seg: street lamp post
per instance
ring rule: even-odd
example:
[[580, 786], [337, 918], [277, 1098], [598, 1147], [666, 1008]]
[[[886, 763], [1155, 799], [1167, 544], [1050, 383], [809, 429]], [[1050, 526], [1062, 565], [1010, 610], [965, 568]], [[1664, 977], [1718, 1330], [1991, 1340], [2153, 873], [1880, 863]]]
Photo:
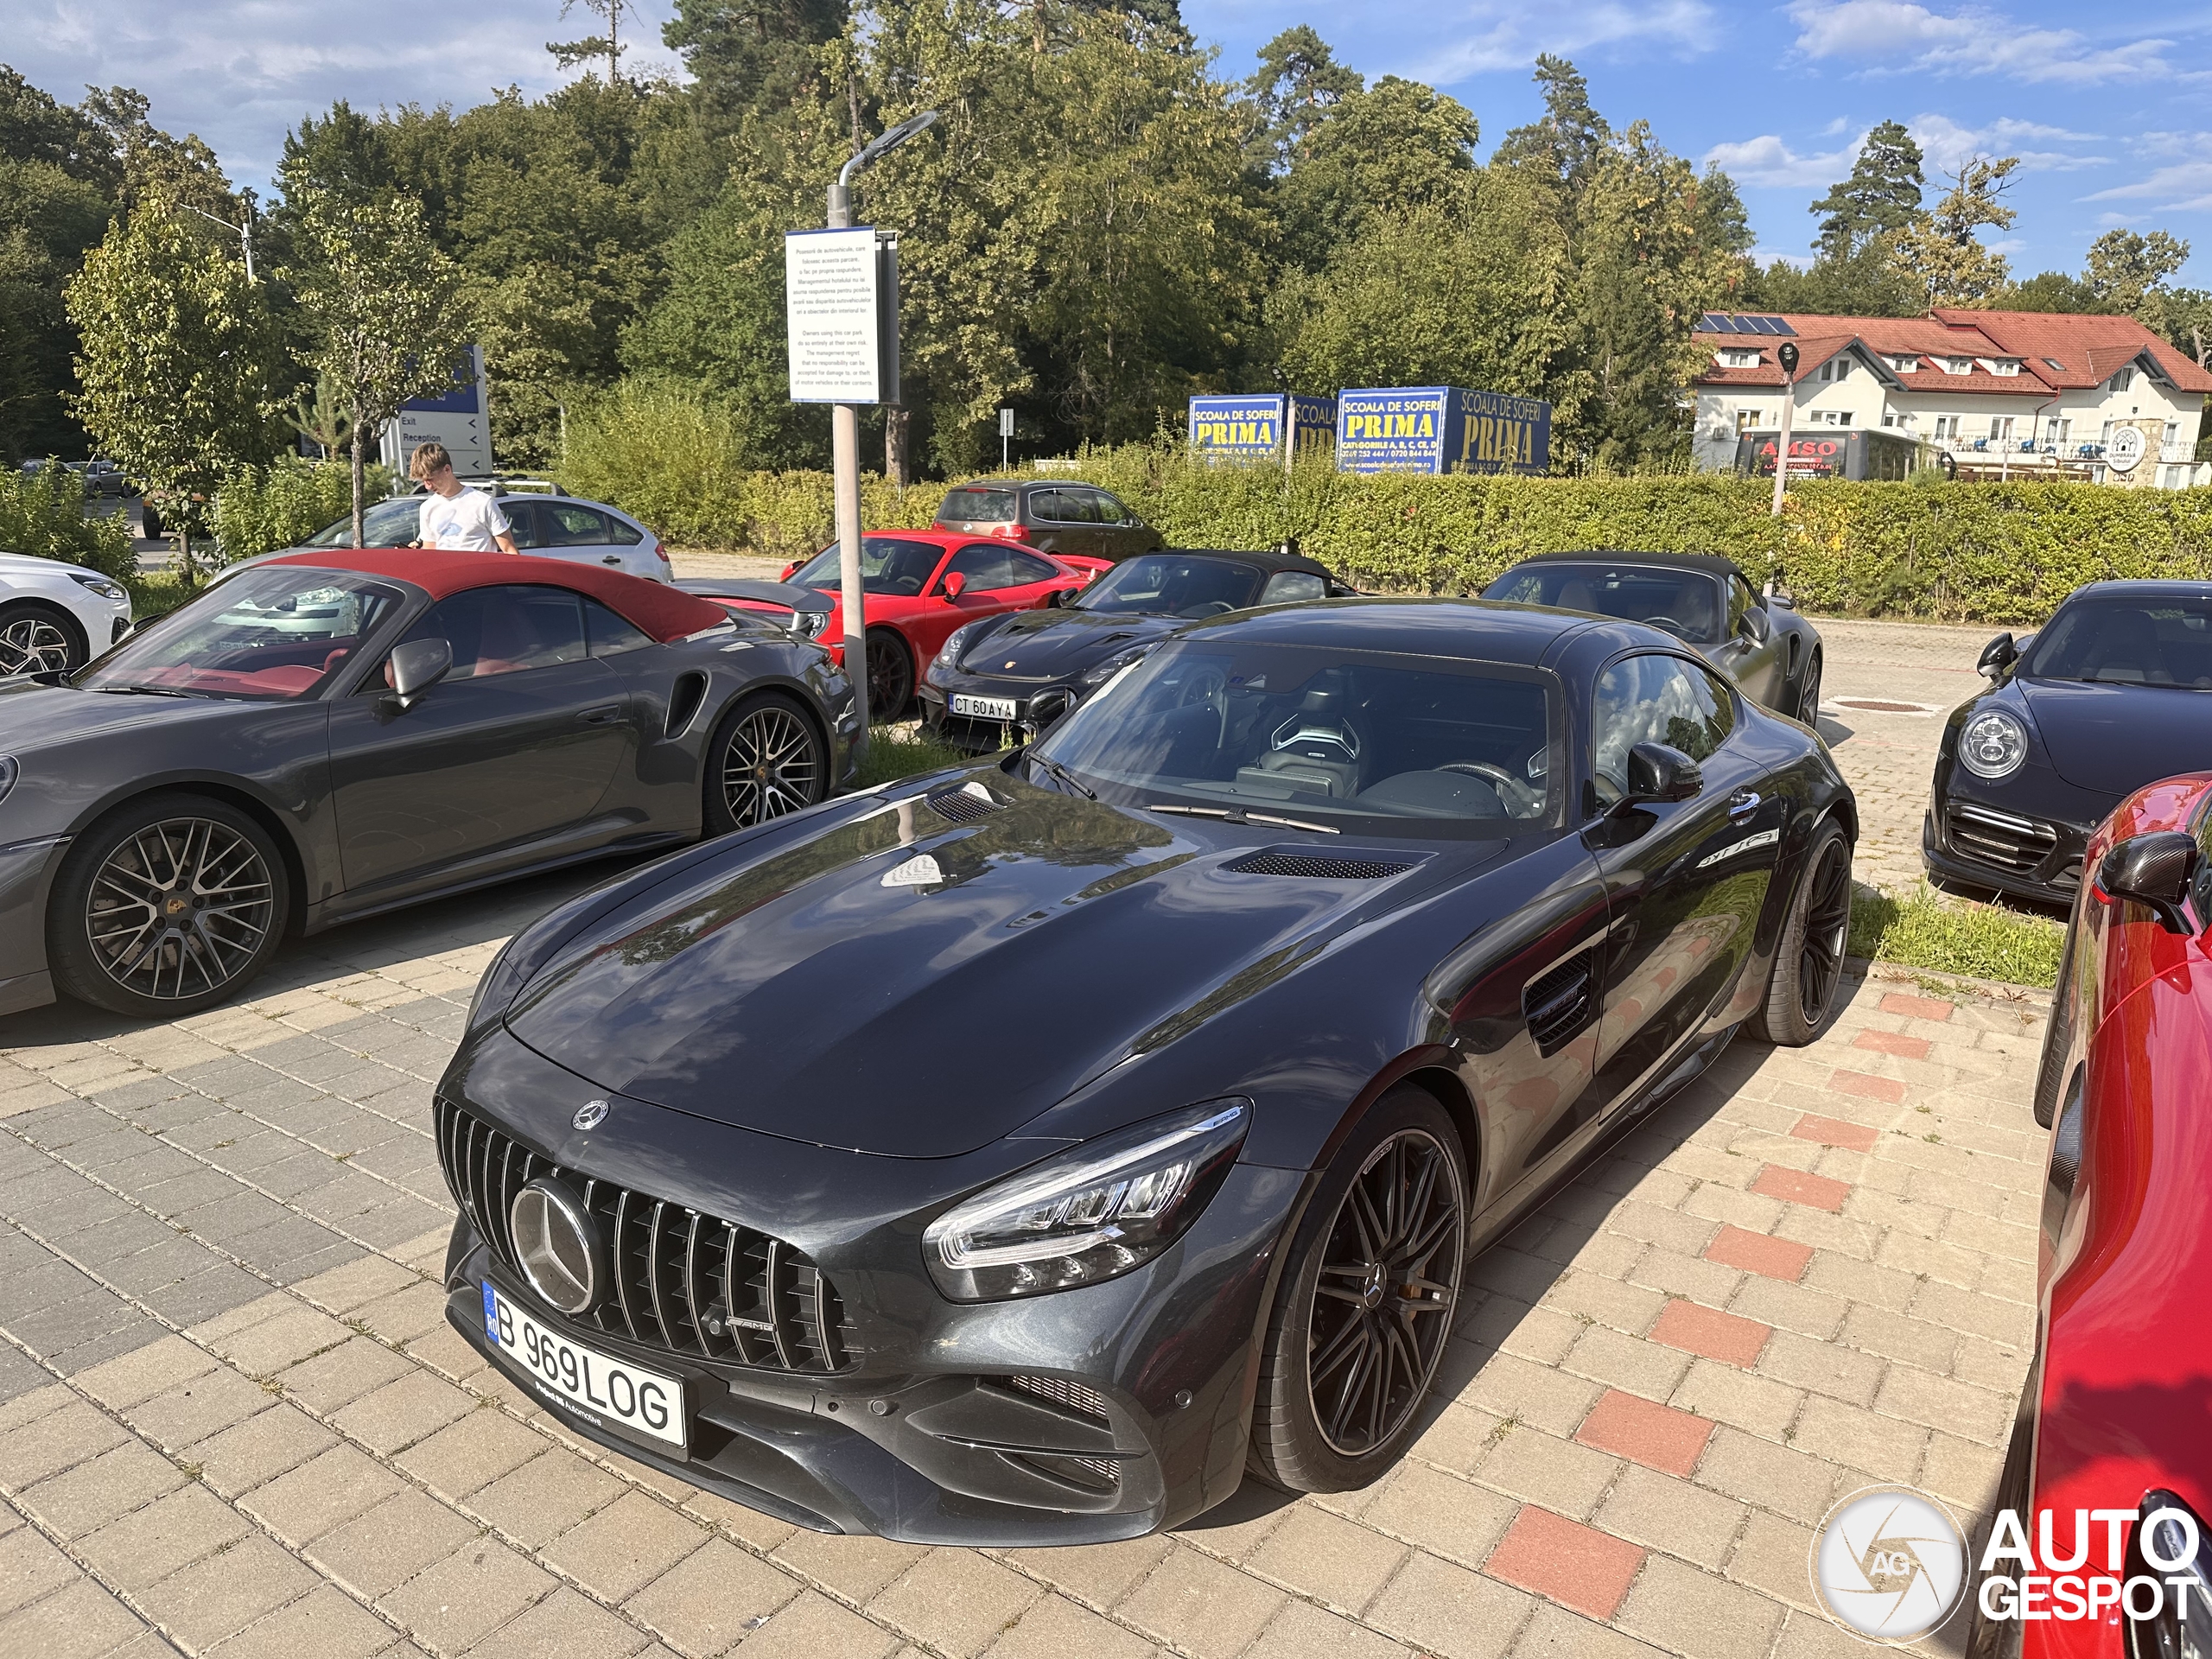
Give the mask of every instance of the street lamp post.
[[189, 203], [179, 204], [212, 223], [238, 236], [242, 245], [246, 276], [250, 283], [256, 280], [253, 251], [251, 240], [251, 219], [246, 225], [235, 226]]
[[1777, 357], [1783, 372], [1783, 385], [1779, 439], [1770, 515], [1779, 517], [1783, 510], [1787, 467], [1793, 423], [1794, 401], [1794, 377], [1800, 360], [1800, 352], [1794, 342], [1785, 341], [1777, 348]]
[[[840, 553], [840, 590], [844, 627], [844, 663], [860, 702], [858, 753], [864, 759], [869, 737], [868, 679], [861, 568], [862, 538], [859, 468], [858, 405], [840, 402], [832, 406], [835, 526]], [[855, 175], [892, 149], [935, 124], [940, 118], [937, 111], [926, 111], [890, 129], [846, 162], [828, 191], [826, 225], [830, 230], [852, 227], [850, 183]]]

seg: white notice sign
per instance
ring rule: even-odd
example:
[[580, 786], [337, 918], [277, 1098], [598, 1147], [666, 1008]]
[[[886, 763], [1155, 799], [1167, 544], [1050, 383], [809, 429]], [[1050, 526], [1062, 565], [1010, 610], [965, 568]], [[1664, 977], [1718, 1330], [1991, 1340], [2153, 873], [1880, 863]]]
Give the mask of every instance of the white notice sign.
[[880, 399], [880, 325], [876, 232], [872, 226], [854, 229], [795, 232], [786, 236], [786, 280], [790, 392], [791, 401], [868, 404]]

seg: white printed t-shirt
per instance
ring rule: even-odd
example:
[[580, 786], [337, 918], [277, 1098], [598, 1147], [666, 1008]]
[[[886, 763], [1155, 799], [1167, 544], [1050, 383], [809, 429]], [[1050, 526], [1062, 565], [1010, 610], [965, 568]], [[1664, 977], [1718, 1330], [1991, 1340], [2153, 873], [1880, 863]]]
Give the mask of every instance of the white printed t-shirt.
[[450, 499], [432, 492], [424, 497], [420, 510], [418, 535], [421, 546], [445, 550], [482, 552], [498, 551], [497, 536], [512, 534], [510, 524], [494, 499], [482, 491], [466, 486]]

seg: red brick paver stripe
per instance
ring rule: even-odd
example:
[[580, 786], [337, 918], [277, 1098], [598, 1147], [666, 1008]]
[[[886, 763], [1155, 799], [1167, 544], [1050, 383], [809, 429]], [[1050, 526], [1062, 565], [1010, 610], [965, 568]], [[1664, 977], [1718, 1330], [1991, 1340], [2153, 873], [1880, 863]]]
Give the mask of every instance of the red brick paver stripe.
[[1923, 1060], [1928, 1058], [1931, 1046], [1928, 1040], [1896, 1033], [1872, 1029], [1860, 1032], [1853, 1040], [1853, 1046], [1859, 1048], [1915, 1060]]
[[1839, 1092], [1880, 1100], [1892, 1104], [1902, 1103], [1906, 1090], [1903, 1082], [1840, 1069], [1833, 1074], [1831, 1087]]
[[1879, 1006], [1883, 1012], [1902, 1016], [1947, 1022], [1954, 1014], [1955, 1005], [1948, 1000], [1928, 998], [1891, 992], [1882, 996]]
[[1765, 1165], [1751, 1187], [1752, 1192], [1833, 1212], [1840, 1211], [1852, 1188], [1847, 1183], [1777, 1166]]
[[1491, 1576], [1549, 1598], [1595, 1619], [1608, 1620], [1622, 1602], [1644, 1558], [1643, 1549], [1533, 1505], [1525, 1505], [1490, 1557], [1485, 1568]]
[[1707, 1260], [1779, 1280], [1796, 1281], [1801, 1277], [1812, 1254], [1812, 1247], [1770, 1236], [1754, 1233], [1731, 1224], [1724, 1226], [1703, 1253]]
[[1589, 1414], [1574, 1437], [1582, 1444], [1628, 1459], [1672, 1475], [1687, 1478], [1694, 1471], [1714, 1426], [1712, 1421], [1611, 1389]]
[[1747, 1369], [1757, 1361], [1770, 1333], [1770, 1327], [1758, 1322], [1679, 1299], [1669, 1300], [1650, 1333], [1652, 1339], [1676, 1349]]
[[1872, 1150], [1877, 1138], [1875, 1129], [1841, 1120], [1808, 1114], [1803, 1116], [1790, 1132], [1792, 1136], [1862, 1153]]

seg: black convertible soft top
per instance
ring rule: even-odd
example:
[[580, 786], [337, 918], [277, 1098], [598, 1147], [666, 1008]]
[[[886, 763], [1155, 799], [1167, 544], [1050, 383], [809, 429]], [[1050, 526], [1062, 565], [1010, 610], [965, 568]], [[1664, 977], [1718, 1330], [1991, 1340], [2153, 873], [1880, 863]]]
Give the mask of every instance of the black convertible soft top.
[[1719, 555], [1644, 552], [1618, 550], [1541, 552], [1516, 562], [1516, 565], [1548, 563], [1583, 563], [1619, 561], [1657, 566], [1694, 569], [1718, 577], [1736, 575], [1756, 592], [1758, 584], [1732, 559]]
[[1228, 550], [1165, 547], [1150, 555], [1134, 555], [1130, 557], [1159, 556], [1192, 556], [1220, 558], [1252, 565], [1268, 576], [1285, 571], [1299, 571], [1316, 575], [1332, 581], [1337, 580], [1325, 566], [1307, 556], [1275, 550], [1263, 552]]

